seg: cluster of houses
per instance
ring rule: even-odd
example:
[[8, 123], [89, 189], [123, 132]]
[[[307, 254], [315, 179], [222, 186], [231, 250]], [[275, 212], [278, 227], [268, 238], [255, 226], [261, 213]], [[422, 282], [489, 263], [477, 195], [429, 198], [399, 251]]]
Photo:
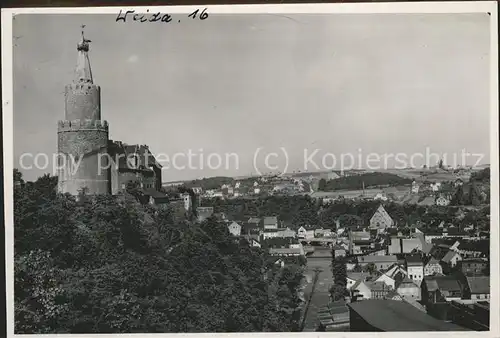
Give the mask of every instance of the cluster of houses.
[[[490, 296], [489, 259], [489, 239], [469, 236], [450, 237], [446, 231], [428, 231], [417, 228], [411, 236], [390, 235], [384, 239], [388, 242], [384, 249], [367, 254], [353, 255], [347, 259], [347, 287], [352, 301], [373, 300], [391, 300], [404, 301], [417, 309], [443, 321], [452, 321], [462, 326], [475, 330], [487, 330], [489, 325], [489, 300]], [[364, 240], [369, 241], [367, 233]], [[478, 317], [477, 313], [484, 313]]]
[[[388, 187], [381, 189], [368, 189], [361, 191], [355, 191], [335, 192], [331, 194], [325, 193], [333, 196], [323, 196], [321, 201], [325, 204], [332, 203], [337, 200], [348, 199], [389, 201], [426, 206], [438, 205], [439, 206], [446, 206], [450, 205], [452, 198], [452, 192], [443, 190], [442, 182], [423, 182], [419, 183], [414, 180], [410, 186], [402, 186]], [[453, 184], [456, 187], [463, 184], [462, 178], [457, 178]], [[321, 195], [319, 192], [314, 195]], [[481, 194], [485, 194], [483, 191]]]
[[[250, 197], [255, 197], [263, 195], [288, 195], [310, 193], [317, 189], [318, 183], [321, 179], [329, 180], [361, 174], [365, 171], [349, 170], [351, 171], [338, 171], [311, 173], [297, 173], [265, 175], [259, 177], [242, 179], [231, 183], [222, 184], [219, 188], [213, 189], [204, 189], [200, 187], [192, 187], [194, 193], [204, 198], [227, 198]], [[169, 188], [183, 186], [186, 182], [171, 182], [163, 184], [164, 188]]]
[[353, 302], [380, 300], [402, 301], [419, 311], [445, 321], [460, 321], [469, 320], [474, 324], [464, 323], [459, 325], [481, 330], [490, 325], [484, 317], [471, 319], [470, 314], [477, 313], [470, 308], [479, 307], [487, 312], [490, 294], [489, 287], [489, 238], [487, 234], [482, 237], [472, 236], [444, 223], [437, 229], [414, 228], [411, 234], [403, 235], [395, 226], [395, 222], [380, 204], [370, 219], [370, 223], [365, 229], [350, 229], [337, 222], [337, 229], [325, 229], [309, 227], [301, 227], [296, 230], [281, 226], [278, 217], [272, 216], [260, 218], [251, 217], [245, 221], [226, 220], [229, 231], [232, 235], [247, 238], [252, 246], [266, 247], [271, 255], [276, 256], [276, 263], [284, 266], [283, 256], [303, 256], [307, 258], [319, 246], [329, 246], [336, 257], [346, 256], [348, 301]]
[[215, 198], [227, 198], [250, 197], [255, 197], [265, 195], [277, 195], [284, 194], [289, 195], [307, 193], [310, 191], [310, 187], [306, 179], [298, 179], [290, 177], [279, 177], [273, 176], [271, 177], [264, 176], [253, 179], [246, 179], [241, 181], [237, 181], [233, 183], [222, 184], [220, 188], [203, 190], [201, 187], [192, 188], [194, 192], [204, 198], [210, 199]]

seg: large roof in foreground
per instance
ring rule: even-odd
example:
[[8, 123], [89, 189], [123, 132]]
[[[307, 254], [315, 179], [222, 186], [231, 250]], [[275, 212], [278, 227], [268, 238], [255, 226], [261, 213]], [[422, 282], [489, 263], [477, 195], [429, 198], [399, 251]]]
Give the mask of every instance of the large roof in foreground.
[[374, 299], [372, 300], [365, 300], [348, 304], [349, 307], [357, 313], [368, 323], [372, 326], [386, 332], [393, 331], [469, 331], [462, 327], [436, 319], [420, 311], [411, 305], [405, 302], [394, 300], [388, 300]]

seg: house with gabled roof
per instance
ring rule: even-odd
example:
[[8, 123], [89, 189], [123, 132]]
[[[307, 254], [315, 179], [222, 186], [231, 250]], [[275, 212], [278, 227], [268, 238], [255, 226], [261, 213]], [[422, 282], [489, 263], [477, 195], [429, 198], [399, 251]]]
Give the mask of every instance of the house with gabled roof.
[[354, 299], [370, 299], [371, 297], [371, 289], [368, 282], [366, 280], [364, 281], [357, 281], [350, 289]]
[[409, 278], [415, 282], [419, 287], [424, 277], [424, 265], [420, 256], [416, 255], [411, 255], [413, 256], [407, 256], [406, 259], [406, 267], [408, 274]]
[[424, 276], [429, 276], [437, 274], [442, 274], [443, 272], [442, 267], [438, 259], [431, 257], [425, 265], [424, 268]]
[[297, 237], [299, 238], [306, 239], [310, 239], [314, 238], [314, 230], [310, 229], [307, 229], [303, 226], [301, 226], [297, 231]]
[[386, 272], [384, 272], [374, 280], [377, 282], [382, 282], [389, 286], [393, 289], [396, 289], [396, 286], [403, 280], [407, 277], [407, 272], [398, 264], [394, 264], [393, 266], [389, 268]]
[[421, 290], [419, 286], [411, 279], [407, 276], [397, 285], [396, 292], [404, 299], [420, 300], [421, 298]]
[[242, 227], [238, 223], [233, 221], [228, 227], [229, 232], [234, 236], [239, 236], [241, 235], [241, 231]]
[[278, 229], [278, 218], [275, 216], [271, 216], [269, 217], [264, 217], [263, 224], [264, 229]]
[[376, 299], [359, 302], [353, 302], [348, 304], [350, 311], [350, 321], [349, 332], [399, 332], [404, 331], [408, 332], [421, 331], [466, 331], [463, 327], [453, 324], [444, 322], [434, 318], [419, 310], [408, 302], [385, 299]]
[[462, 260], [462, 256], [458, 253], [454, 251], [450, 250], [451, 251], [448, 251], [441, 261], [444, 263], [445, 263], [452, 267], [456, 266], [458, 262]]
[[386, 227], [387, 228], [391, 228], [395, 226], [394, 220], [393, 220], [382, 205], [381, 203], [373, 215], [370, 220], [370, 224], [369, 229], [371, 230], [375, 230], [380, 233], [385, 232]]
[[346, 281], [347, 279], [346, 289], [348, 290], [356, 284], [356, 283], [364, 281], [369, 277], [370, 277], [370, 274], [366, 272], [349, 272], [348, 271]]
[[418, 205], [423, 206], [430, 206], [435, 205], [435, 197], [431, 196], [426, 196], [422, 201], [418, 202]]
[[250, 239], [250, 246], [253, 247], [261, 248], [261, 245], [259, 241], [255, 239]]
[[462, 288], [457, 278], [453, 276], [425, 276], [421, 286], [421, 290], [422, 304], [426, 306], [428, 313], [431, 314], [437, 318], [446, 319], [449, 317], [448, 310], [448, 302], [455, 300], [460, 300], [462, 296]]
[[371, 290], [371, 295], [370, 299], [384, 299], [389, 292], [393, 290], [393, 288], [386, 285], [385, 283], [379, 282], [373, 281], [375, 282], [369, 282], [368, 284]]
[[296, 238], [297, 236], [296, 232], [295, 231], [288, 228], [280, 228], [282, 229], [277, 229], [277, 237], [286, 238]]
[[486, 300], [490, 299], [490, 276], [467, 276], [466, 279], [466, 283], [463, 289], [463, 299], [482, 300]]
[[389, 277], [394, 278], [399, 273], [406, 275], [408, 274], [404, 267], [400, 264], [398, 263], [394, 263], [387, 269], [386, 269], [384, 273], [388, 275]]

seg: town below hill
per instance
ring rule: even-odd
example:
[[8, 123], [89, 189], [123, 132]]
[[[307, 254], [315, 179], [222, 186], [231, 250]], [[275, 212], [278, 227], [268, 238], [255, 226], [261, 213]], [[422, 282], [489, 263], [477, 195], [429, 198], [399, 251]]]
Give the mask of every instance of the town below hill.
[[[238, 179], [219, 177], [166, 186], [153, 194], [145, 194], [140, 182], [128, 182], [124, 191], [116, 195], [88, 195], [83, 191], [77, 196], [56, 192], [57, 178], [46, 175], [33, 182], [25, 182], [20, 171], [14, 171], [15, 286], [15, 333], [231, 332], [364, 331], [453, 331], [489, 329], [490, 279], [490, 171], [486, 169], [470, 173], [469, 178], [435, 182], [405, 178], [389, 173], [369, 173], [358, 171], [354, 174], [325, 173], [320, 175], [278, 176]], [[316, 191], [323, 179], [328, 187], [352, 185], [352, 190]], [[377, 194], [369, 195], [369, 189], [377, 189]]]
[[489, 203], [490, 195], [490, 169], [488, 167], [480, 170], [464, 169], [447, 170], [443, 169], [411, 170], [398, 170], [371, 172], [360, 170], [352, 170], [344, 172], [297, 173], [286, 175], [281, 175], [250, 177], [238, 180], [230, 177], [215, 177], [185, 182], [167, 183], [163, 185], [165, 192], [175, 192], [180, 187], [191, 189], [203, 198], [220, 198], [224, 199], [241, 198], [255, 199], [271, 196], [281, 196], [308, 195], [315, 199], [323, 199], [323, 202], [331, 202], [338, 199], [375, 200], [390, 201], [406, 204], [453, 206], [463, 205], [472, 206], [478, 206]]

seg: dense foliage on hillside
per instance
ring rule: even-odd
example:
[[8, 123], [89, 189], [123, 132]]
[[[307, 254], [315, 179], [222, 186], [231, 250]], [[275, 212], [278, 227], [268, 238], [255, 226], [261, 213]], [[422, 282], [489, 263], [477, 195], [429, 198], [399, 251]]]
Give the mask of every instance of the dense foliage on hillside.
[[[202, 206], [213, 206], [216, 213], [222, 212], [232, 218], [244, 220], [252, 216], [258, 217], [273, 216], [278, 216], [284, 225], [297, 230], [301, 225], [308, 224], [312, 226], [335, 229], [337, 224], [343, 227], [349, 227], [366, 226], [381, 202], [372, 200], [365, 201], [341, 200], [325, 205], [307, 196], [273, 196], [256, 199], [202, 199]], [[480, 230], [489, 230], [489, 206], [478, 209], [468, 209], [458, 206], [423, 206], [412, 204], [403, 204], [391, 202], [383, 202], [384, 207], [393, 219], [398, 227], [405, 227], [409, 225], [417, 225], [431, 228], [439, 226], [441, 222], [452, 223], [456, 226], [462, 227], [472, 224], [476, 224]]]
[[470, 176], [470, 181], [473, 181], [487, 183], [489, 184], [490, 180], [490, 167], [486, 168], [477, 172], [472, 173], [471, 178]]
[[313, 199], [306, 195], [289, 196], [284, 195], [282, 196], [269, 196], [256, 199], [247, 199], [243, 198], [229, 199], [222, 199], [218, 198], [212, 199], [202, 199], [202, 206], [210, 206], [214, 207], [214, 213], [222, 212], [235, 218], [239, 219], [243, 219], [248, 215], [252, 215], [257, 217], [278, 216], [280, 220], [286, 224], [291, 224], [297, 228], [303, 225], [309, 224], [314, 225], [318, 223], [318, 212], [320, 204]]
[[476, 206], [490, 203], [490, 168], [485, 168], [485, 169], [472, 173], [469, 182], [457, 186], [454, 182], [444, 182], [443, 186], [451, 186], [452, 188], [447, 190], [452, 196], [451, 201], [451, 205], [459, 206], [461, 205], [472, 206]]
[[229, 177], [217, 176], [218, 177], [202, 178], [204, 179], [193, 180], [189, 182], [185, 182], [185, 186], [191, 188], [196, 187], [200, 187], [204, 190], [203, 191], [215, 189], [220, 189], [222, 185], [227, 184], [231, 184], [232, 186], [235, 182], [233, 178]]
[[161, 210], [139, 204], [133, 196], [82, 196], [78, 201], [71, 196], [56, 194], [57, 178], [45, 176], [32, 183], [23, 181], [17, 172], [14, 196], [15, 266], [15, 333], [63, 333], [206, 332], [294, 331], [298, 329], [300, 299], [298, 292], [302, 278], [302, 266], [292, 264], [281, 268], [262, 250], [250, 247], [246, 241], [235, 240], [228, 232], [226, 227], [211, 219], [202, 224], [175, 223], [167, 210]]
[[329, 290], [332, 301], [336, 301], [344, 299], [344, 297], [348, 295], [347, 288], [346, 289], [347, 283], [347, 279], [346, 260], [344, 256], [340, 256], [336, 257], [335, 254], [335, 250], [332, 249], [332, 265], [331, 263], [333, 279], [334, 283]]
[[365, 188], [374, 187], [399, 186], [400, 185], [411, 184], [412, 180], [407, 178], [403, 178], [394, 174], [386, 173], [377, 172], [373, 173], [369, 173], [358, 175], [342, 177], [324, 182], [320, 182], [319, 186], [319, 190], [324, 191], [349, 190], [362, 190], [364, 185]]

